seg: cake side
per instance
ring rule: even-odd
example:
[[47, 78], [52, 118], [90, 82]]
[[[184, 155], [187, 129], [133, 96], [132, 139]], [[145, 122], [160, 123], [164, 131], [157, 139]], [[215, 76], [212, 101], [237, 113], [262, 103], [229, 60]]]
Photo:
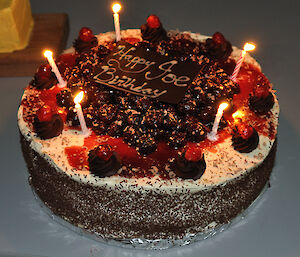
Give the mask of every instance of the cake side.
[[152, 190], [145, 190], [141, 192], [130, 190], [121, 190], [122, 186], [120, 183], [120, 190], [113, 190], [103, 186], [96, 187], [88, 183], [78, 183], [65, 174], [57, 171], [53, 166], [31, 147], [30, 142], [21, 134], [22, 149], [30, 175], [29, 182], [39, 197], [54, 214], [79, 227], [105, 238], [121, 240], [129, 238], [163, 239], [178, 239], [201, 232], [206, 232], [228, 223], [235, 217], [243, 212], [257, 197], [268, 181], [273, 167], [276, 153], [276, 140], [264, 161], [250, 172], [230, 181], [225, 185], [220, 185], [209, 189], [191, 193], [175, 193], [171, 195], [167, 193], [157, 193]]

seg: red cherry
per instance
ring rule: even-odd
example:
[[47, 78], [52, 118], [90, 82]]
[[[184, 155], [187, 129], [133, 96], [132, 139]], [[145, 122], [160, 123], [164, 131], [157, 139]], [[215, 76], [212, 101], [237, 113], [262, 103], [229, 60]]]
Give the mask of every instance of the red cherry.
[[247, 139], [249, 139], [252, 135], [254, 131], [253, 127], [249, 125], [242, 123], [240, 124], [239, 124], [237, 128], [238, 128], [238, 132], [241, 137], [246, 140]]
[[264, 98], [268, 97], [268, 96], [270, 93], [268, 88], [264, 86], [259, 86], [255, 88], [254, 93], [255, 96], [260, 98]]
[[51, 107], [49, 105], [45, 105], [41, 107], [37, 112], [37, 117], [40, 122], [49, 121], [51, 120], [53, 113]]
[[214, 43], [219, 44], [223, 44], [225, 42], [225, 38], [222, 33], [218, 32], [216, 32], [213, 34], [212, 41], [213, 39]]
[[160, 27], [161, 25], [160, 18], [159, 20], [158, 16], [154, 15], [150, 15], [147, 19], [147, 23], [150, 28], [156, 29]]
[[96, 155], [100, 158], [105, 161], [109, 160], [113, 154], [113, 150], [111, 146], [109, 144], [105, 144], [103, 145], [99, 145], [96, 149]]
[[91, 29], [86, 27], [82, 27], [80, 31], [79, 32], [79, 37], [82, 41], [87, 42], [91, 41], [94, 37], [94, 35]]
[[201, 160], [203, 156], [202, 149], [202, 148], [195, 146], [191, 146], [186, 150], [185, 154], [185, 158], [186, 160], [196, 162]]
[[68, 66], [67, 64], [61, 61], [57, 62], [56, 63], [60, 73], [63, 75], [65, 71]]
[[64, 54], [60, 55], [57, 59], [58, 62], [62, 62], [69, 66], [69, 67], [73, 67], [75, 64], [76, 59], [76, 55], [71, 53], [67, 53], [69, 54]]
[[48, 79], [50, 77], [51, 73], [51, 68], [49, 64], [45, 64], [41, 65], [38, 69], [37, 74], [41, 79]]

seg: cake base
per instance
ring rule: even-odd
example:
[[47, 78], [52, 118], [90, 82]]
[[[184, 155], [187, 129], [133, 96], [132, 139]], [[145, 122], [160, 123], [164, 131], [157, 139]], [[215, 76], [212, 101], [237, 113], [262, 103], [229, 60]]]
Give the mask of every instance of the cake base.
[[34, 26], [29, 44], [25, 49], [12, 52], [13, 53], [0, 53], [0, 77], [5, 77], [28, 76], [32, 76], [37, 69], [45, 60], [42, 52], [46, 49], [50, 49], [54, 52], [54, 56], [60, 54], [66, 45], [69, 31], [68, 14], [59, 13], [57, 14], [33, 14]]
[[46, 159], [31, 148], [29, 143], [22, 134], [21, 141], [23, 153], [30, 175], [29, 181], [35, 192], [41, 200], [54, 214], [74, 225], [100, 238], [129, 241], [138, 238], [149, 240], [159, 240], [163, 239], [171, 241], [182, 240], [187, 237], [192, 237], [200, 233], [206, 233], [220, 228], [224, 225], [229, 223], [236, 217], [243, 213], [260, 194], [268, 181], [273, 167], [276, 153], [276, 140], [268, 155], [261, 165], [242, 176], [223, 185], [210, 188], [194, 193], [181, 193], [170, 195], [166, 193], [159, 193], [152, 191], [142, 193], [135, 191], [124, 191], [120, 192], [77, 182], [63, 173], [56, 170]]
[[220, 233], [240, 222], [255, 208], [260, 201], [264, 194], [270, 186], [266, 184], [259, 196], [255, 200], [247, 209], [227, 224], [222, 225], [214, 229], [210, 229], [206, 232], [188, 235], [181, 239], [167, 240], [169, 239], [159, 239], [153, 240], [141, 238], [127, 239], [118, 240], [114, 239], [110, 239], [95, 235], [89, 232], [84, 229], [77, 227], [71, 224], [62, 218], [55, 215], [41, 200], [36, 193], [33, 187], [31, 187], [36, 200], [41, 207], [44, 212], [55, 222], [64, 227], [78, 234], [78, 235], [87, 237], [98, 242], [108, 244], [108, 245], [126, 248], [130, 248], [148, 250], [162, 250], [188, 245], [197, 242], [205, 240], [219, 234]]

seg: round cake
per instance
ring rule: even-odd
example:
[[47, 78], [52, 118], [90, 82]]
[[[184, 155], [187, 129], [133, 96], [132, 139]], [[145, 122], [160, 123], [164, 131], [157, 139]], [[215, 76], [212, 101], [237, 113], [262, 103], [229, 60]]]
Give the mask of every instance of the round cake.
[[[211, 38], [192, 32], [165, 31], [157, 16], [151, 15], [141, 28], [121, 31], [122, 40], [115, 43], [115, 33], [109, 32], [95, 36], [89, 28], [82, 28], [72, 48], [56, 58], [56, 63], [65, 83], [59, 83], [49, 64], [41, 65], [25, 90], [18, 114], [18, 119], [23, 153], [30, 174], [29, 181], [36, 194], [54, 214], [74, 225], [100, 238], [132, 242], [136, 239], [149, 241], [170, 240], [188, 240], [192, 237], [218, 229], [243, 213], [259, 195], [268, 182], [275, 160], [279, 105], [269, 80], [264, 76], [258, 63], [248, 53], [235, 80], [231, 76], [242, 51], [235, 47], [218, 31]], [[216, 134], [211, 138], [216, 122], [216, 115], [220, 118]], [[228, 106], [220, 117], [219, 108], [223, 102]], [[88, 130], [85, 130], [80, 115], [81, 108]], [[80, 93], [83, 97], [79, 104], [75, 99]]]

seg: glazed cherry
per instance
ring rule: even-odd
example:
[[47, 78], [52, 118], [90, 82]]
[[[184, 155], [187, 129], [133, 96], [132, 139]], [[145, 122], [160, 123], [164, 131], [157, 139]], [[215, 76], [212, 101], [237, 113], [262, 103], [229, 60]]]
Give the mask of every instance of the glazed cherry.
[[80, 31], [79, 32], [79, 37], [82, 41], [87, 42], [91, 41], [94, 37], [94, 35], [91, 29], [86, 27], [82, 27]]
[[247, 139], [249, 139], [252, 135], [254, 131], [252, 126], [242, 123], [237, 126], [238, 132], [241, 137], [246, 140]]
[[105, 161], [109, 160], [113, 154], [113, 148], [108, 144], [102, 144], [104, 145], [99, 145], [95, 150], [96, 155], [100, 158]]
[[37, 72], [37, 75], [42, 79], [48, 79], [50, 77], [51, 73], [51, 68], [49, 64], [44, 64], [40, 66]]
[[49, 105], [45, 105], [41, 107], [37, 112], [37, 117], [40, 122], [49, 121], [51, 120], [53, 113], [51, 107]]
[[62, 62], [66, 64], [67, 66], [72, 67], [75, 65], [76, 57], [76, 55], [74, 54], [63, 54], [59, 56], [57, 61], [60, 62]]
[[203, 156], [202, 149], [199, 147], [195, 146], [191, 146], [186, 150], [185, 155], [185, 159], [189, 161], [196, 162], [201, 160]]
[[147, 23], [149, 27], [155, 29], [160, 27], [161, 23], [160, 22], [160, 18], [159, 20], [158, 16], [154, 15], [150, 15], [147, 19]]
[[261, 98], [265, 98], [268, 97], [269, 93], [269, 89], [267, 87], [263, 86], [258, 86], [254, 91], [254, 96]]
[[219, 44], [223, 44], [225, 42], [225, 38], [222, 33], [218, 32], [216, 32], [213, 34], [212, 41], [213, 39], [214, 43]]
[[65, 71], [68, 66], [67, 64], [61, 61], [56, 63], [59, 70], [61, 74], [64, 74]]

